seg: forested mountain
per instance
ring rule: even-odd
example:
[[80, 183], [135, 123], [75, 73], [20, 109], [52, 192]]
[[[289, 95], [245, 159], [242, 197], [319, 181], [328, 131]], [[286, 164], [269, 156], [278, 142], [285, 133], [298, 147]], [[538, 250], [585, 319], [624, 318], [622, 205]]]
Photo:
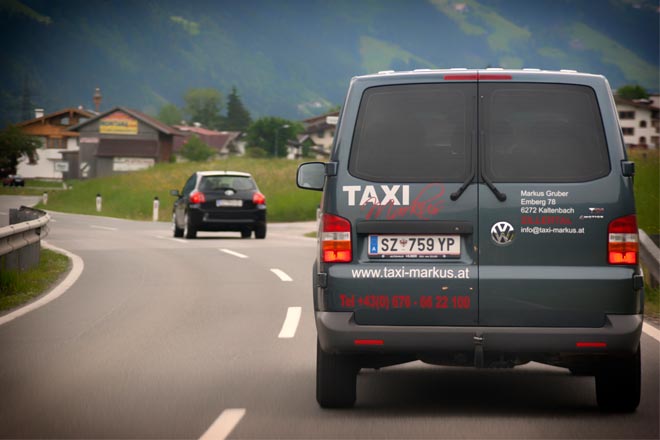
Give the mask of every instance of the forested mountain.
[[634, 82], [657, 92], [659, 53], [659, 8], [656, 0], [233, 0], [134, 0], [0, 0], [0, 80], [0, 123], [21, 120], [21, 108], [44, 107], [47, 112], [80, 104], [91, 109], [93, 89], [100, 87], [103, 94], [102, 110], [118, 104], [155, 114], [164, 103], [182, 104], [183, 93], [191, 87], [213, 87], [227, 96], [234, 85], [253, 117], [271, 115], [297, 119], [317, 114], [341, 103], [351, 76], [385, 70], [444, 67], [533, 67], [549, 69], [568, 69], [605, 74], [613, 87]]

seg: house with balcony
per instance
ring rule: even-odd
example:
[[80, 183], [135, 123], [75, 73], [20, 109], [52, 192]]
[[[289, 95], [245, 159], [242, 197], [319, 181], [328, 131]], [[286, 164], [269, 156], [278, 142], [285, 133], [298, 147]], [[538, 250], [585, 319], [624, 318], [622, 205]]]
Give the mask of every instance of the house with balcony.
[[16, 124], [24, 134], [36, 137], [41, 141], [42, 147], [37, 149], [36, 161], [32, 163], [25, 157], [20, 159], [16, 172], [25, 178], [33, 178], [59, 180], [76, 177], [71, 173], [77, 168], [78, 146], [78, 134], [70, 128], [88, 120], [94, 116], [93, 112], [80, 108], [67, 108], [45, 115], [43, 109], [35, 109], [35, 118]]
[[660, 95], [653, 95], [648, 99], [643, 99], [629, 100], [616, 96], [614, 96], [625, 144], [629, 148], [654, 149], [660, 148]]

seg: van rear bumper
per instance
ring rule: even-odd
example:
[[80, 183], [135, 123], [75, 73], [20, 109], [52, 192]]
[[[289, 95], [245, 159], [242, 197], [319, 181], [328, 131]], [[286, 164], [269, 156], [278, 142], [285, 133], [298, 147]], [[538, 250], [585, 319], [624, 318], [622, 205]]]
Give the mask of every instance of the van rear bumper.
[[324, 351], [332, 353], [413, 354], [426, 353], [443, 353], [467, 351], [473, 351], [476, 346], [481, 346], [484, 352], [516, 353], [609, 354], [633, 354], [637, 350], [641, 335], [643, 320], [643, 315], [606, 315], [605, 325], [598, 328], [568, 327], [490, 327], [468, 326], [393, 326], [359, 325], [355, 323], [352, 312], [330, 312], [316, 311], [317, 330], [320, 344]]

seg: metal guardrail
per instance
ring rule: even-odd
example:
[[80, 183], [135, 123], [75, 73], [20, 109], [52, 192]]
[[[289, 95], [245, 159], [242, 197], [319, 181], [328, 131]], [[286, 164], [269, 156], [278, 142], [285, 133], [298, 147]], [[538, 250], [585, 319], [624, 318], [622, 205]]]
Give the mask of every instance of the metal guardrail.
[[646, 271], [645, 276], [647, 276], [650, 285], [656, 287], [660, 282], [660, 250], [653, 241], [643, 230], [639, 230], [640, 248], [640, 259]]
[[23, 206], [19, 210], [11, 209], [10, 214], [10, 225], [0, 228], [0, 270], [16, 270], [23, 271], [36, 266], [39, 262], [41, 246], [40, 241], [47, 235], [50, 216], [44, 211]]

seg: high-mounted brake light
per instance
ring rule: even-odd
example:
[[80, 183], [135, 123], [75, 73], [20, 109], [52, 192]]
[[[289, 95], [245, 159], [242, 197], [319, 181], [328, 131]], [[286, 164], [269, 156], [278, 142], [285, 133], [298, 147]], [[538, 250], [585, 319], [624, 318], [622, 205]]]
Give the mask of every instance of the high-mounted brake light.
[[478, 73], [476, 74], [450, 74], [444, 75], [443, 79], [447, 81], [464, 81], [501, 80], [512, 80], [512, 76], [508, 74], [486, 74]]
[[190, 194], [189, 199], [190, 203], [194, 204], [198, 204], [206, 202], [204, 193], [203, 193], [199, 191], [195, 191]]
[[262, 193], [258, 192], [257, 192], [253, 194], [252, 200], [253, 204], [258, 205], [263, 205], [266, 203], [266, 199], [264, 195]]
[[634, 265], [638, 263], [639, 255], [639, 242], [637, 224], [635, 215], [628, 215], [630, 216], [621, 217], [614, 220], [608, 225], [608, 262], [611, 264], [630, 265]]
[[349, 221], [341, 217], [329, 214], [323, 214], [322, 219], [321, 239], [322, 261], [328, 263], [345, 263], [352, 262], [351, 225]]

